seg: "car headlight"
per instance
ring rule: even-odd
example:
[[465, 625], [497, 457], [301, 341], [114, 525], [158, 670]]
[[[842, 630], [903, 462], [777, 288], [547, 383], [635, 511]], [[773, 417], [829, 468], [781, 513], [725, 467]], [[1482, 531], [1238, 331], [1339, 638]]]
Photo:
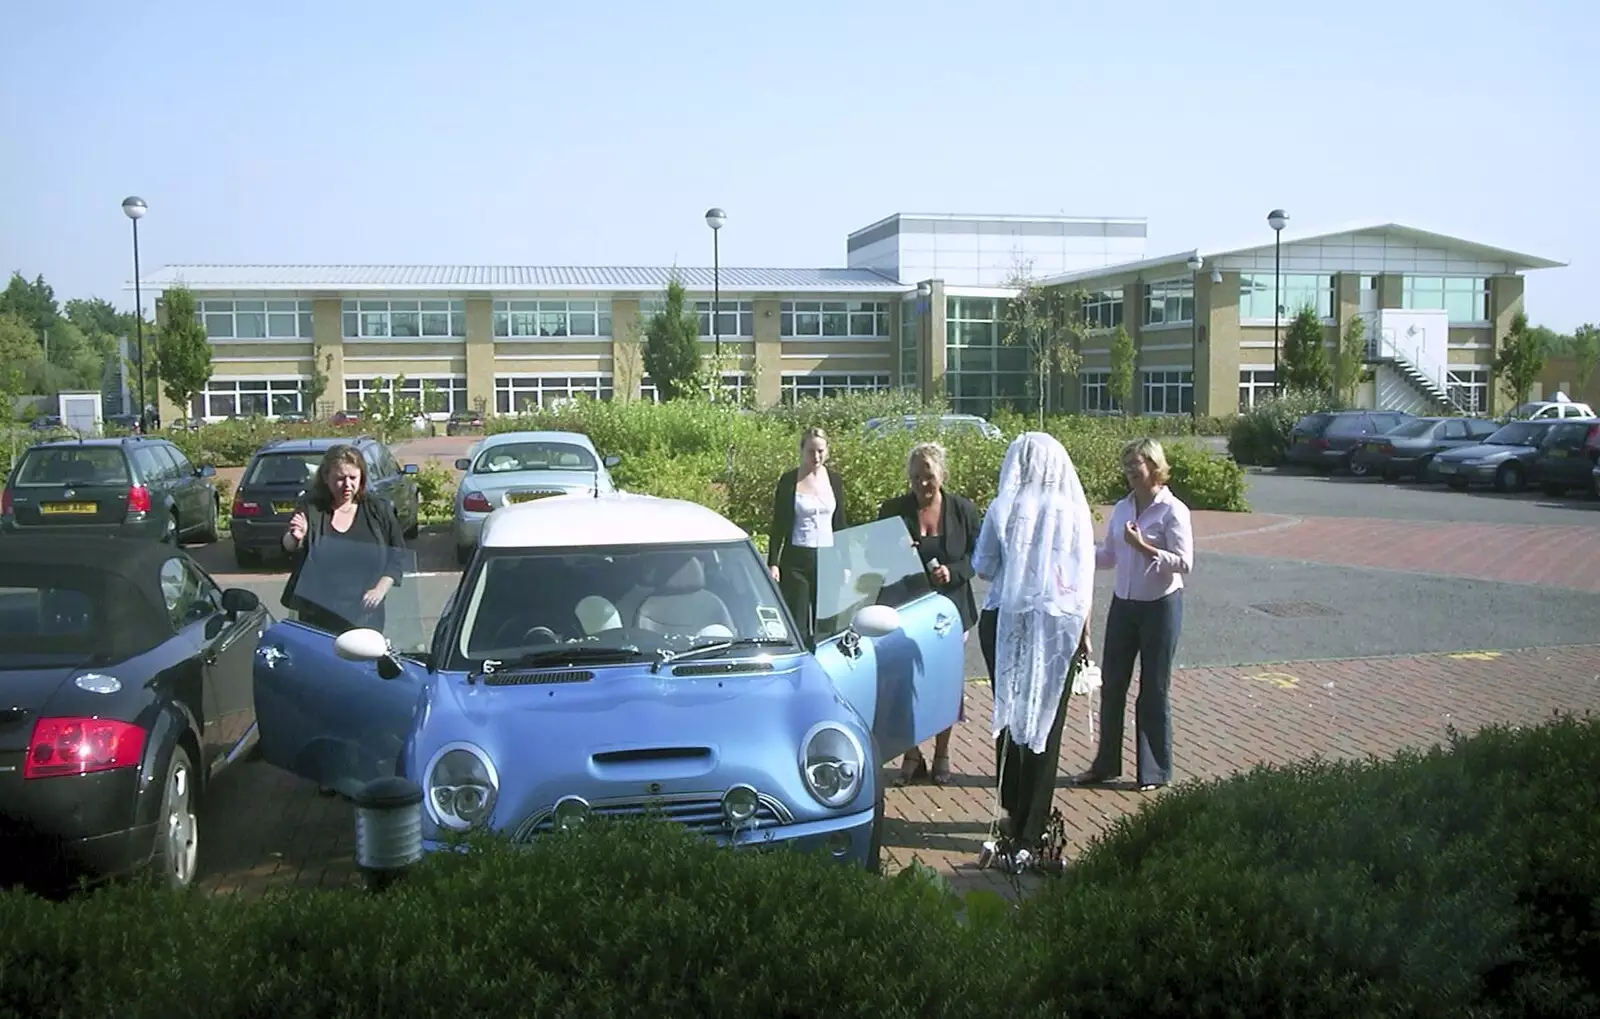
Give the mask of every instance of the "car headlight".
[[844, 807], [854, 800], [860, 789], [867, 764], [865, 753], [859, 740], [847, 729], [835, 723], [825, 722], [813, 726], [801, 743], [800, 767], [803, 779], [809, 791], [819, 803], [832, 808]]
[[430, 816], [440, 826], [456, 831], [466, 831], [487, 821], [492, 813], [498, 791], [498, 775], [487, 754], [475, 745], [463, 742], [454, 742], [446, 745], [434, 754], [425, 772], [427, 779], [426, 801]]

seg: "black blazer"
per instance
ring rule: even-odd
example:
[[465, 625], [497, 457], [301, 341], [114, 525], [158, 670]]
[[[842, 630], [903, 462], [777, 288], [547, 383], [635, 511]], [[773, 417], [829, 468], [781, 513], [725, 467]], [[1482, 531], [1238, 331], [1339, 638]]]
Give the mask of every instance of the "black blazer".
[[[961, 616], [963, 631], [969, 630], [977, 622], [978, 614], [971, 582], [973, 577], [972, 556], [980, 531], [981, 517], [972, 501], [953, 492], [944, 491], [940, 527], [950, 559], [941, 563], [950, 569], [951, 582], [939, 591], [955, 603]], [[908, 492], [885, 501], [879, 508], [879, 520], [900, 516], [914, 540], [920, 537], [917, 500], [913, 493]]]
[[[771, 529], [768, 535], [768, 565], [778, 565], [783, 551], [788, 545], [793, 531], [795, 511], [795, 501], [799, 467], [791, 469], [781, 476], [775, 488]], [[844, 530], [848, 526], [845, 513], [845, 499], [842, 480], [837, 473], [824, 467], [827, 473], [836, 503], [832, 519], [832, 528], [835, 533]]]

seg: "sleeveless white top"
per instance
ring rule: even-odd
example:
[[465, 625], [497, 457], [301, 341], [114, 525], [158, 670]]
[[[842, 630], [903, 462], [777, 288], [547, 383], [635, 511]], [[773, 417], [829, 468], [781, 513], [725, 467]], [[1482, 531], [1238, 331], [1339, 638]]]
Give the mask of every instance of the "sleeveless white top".
[[794, 522], [790, 539], [791, 544], [798, 547], [817, 548], [834, 546], [832, 517], [836, 508], [836, 501], [831, 487], [825, 487], [822, 497], [800, 490], [796, 490]]

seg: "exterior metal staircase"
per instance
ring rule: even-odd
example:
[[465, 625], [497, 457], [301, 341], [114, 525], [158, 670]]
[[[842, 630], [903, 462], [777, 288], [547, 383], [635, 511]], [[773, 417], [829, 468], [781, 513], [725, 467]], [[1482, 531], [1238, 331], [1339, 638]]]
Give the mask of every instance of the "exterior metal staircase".
[[1391, 367], [1410, 383], [1413, 388], [1447, 413], [1459, 415], [1467, 412], [1465, 408], [1455, 400], [1448, 390], [1423, 372], [1408, 359], [1394, 352], [1377, 349], [1377, 345], [1369, 344], [1367, 363], [1371, 365], [1383, 365]]

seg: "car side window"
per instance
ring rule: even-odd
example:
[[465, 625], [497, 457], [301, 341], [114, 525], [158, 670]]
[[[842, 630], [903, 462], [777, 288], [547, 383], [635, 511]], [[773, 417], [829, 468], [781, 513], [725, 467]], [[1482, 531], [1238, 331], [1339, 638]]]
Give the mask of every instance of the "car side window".
[[130, 450], [130, 457], [142, 483], [147, 484], [155, 483], [160, 481], [165, 468], [161, 461], [155, 456], [152, 449], [145, 447], [138, 447]]
[[210, 585], [182, 558], [175, 556], [164, 561], [160, 571], [160, 582], [167, 611], [174, 627], [181, 628], [209, 617], [220, 607], [220, 599], [214, 596]]
[[164, 445], [156, 445], [151, 450], [157, 460], [163, 464], [163, 479], [170, 481], [179, 480], [180, 474], [175, 448]]
[[1465, 439], [1469, 437], [1466, 423], [1458, 419], [1452, 419], [1443, 423], [1442, 437], [1446, 439]]
[[367, 448], [362, 451], [366, 466], [369, 483], [375, 483], [384, 479], [385, 475], [382, 469], [382, 459], [373, 448]]
[[193, 465], [176, 445], [164, 445], [161, 447], [174, 462], [177, 470], [177, 476], [181, 478], [194, 475]]
[[382, 453], [382, 459], [385, 472], [389, 475], [399, 475], [401, 471], [400, 465], [393, 455], [391, 450], [385, 447]]
[[1554, 448], [1565, 448], [1576, 449], [1580, 447], [1585, 436], [1587, 429], [1581, 425], [1563, 423], [1550, 429], [1547, 435], [1545, 445]]

